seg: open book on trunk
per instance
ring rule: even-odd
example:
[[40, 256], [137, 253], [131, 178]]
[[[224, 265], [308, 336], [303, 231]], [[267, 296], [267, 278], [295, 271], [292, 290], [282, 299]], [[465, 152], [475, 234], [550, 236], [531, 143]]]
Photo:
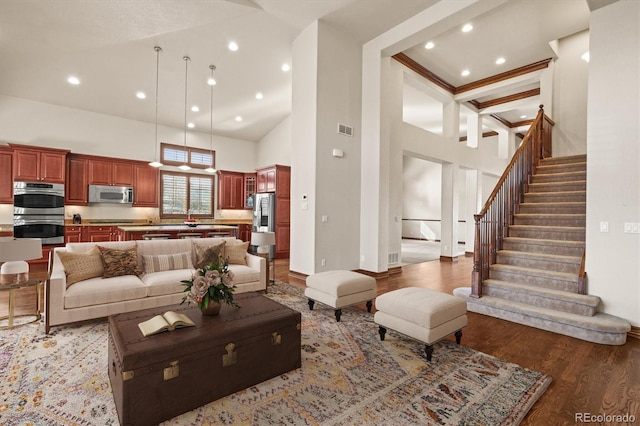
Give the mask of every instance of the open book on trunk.
[[146, 321], [139, 323], [138, 326], [144, 336], [148, 336], [165, 331], [172, 331], [178, 328], [193, 326], [195, 326], [195, 324], [190, 318], [185, 315], [171, 311], [168, 311], [161, 315], [157, 315]]

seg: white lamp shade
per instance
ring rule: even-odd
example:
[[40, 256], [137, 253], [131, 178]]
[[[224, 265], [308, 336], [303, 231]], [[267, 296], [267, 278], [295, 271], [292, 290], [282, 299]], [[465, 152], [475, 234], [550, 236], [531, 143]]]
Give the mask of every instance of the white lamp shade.
[[4, 262], [17, 261], [21, 261], [42, 258], [42, 246], [41, 239], [33, 238], [19, 238], [15, 239], [12, 237], [4, 237], [0, 239], [0, 261]]
[[275, 232], [252, 232], [251, 239], [251, 245], [258, 246], [269, 246], [275, 244]]

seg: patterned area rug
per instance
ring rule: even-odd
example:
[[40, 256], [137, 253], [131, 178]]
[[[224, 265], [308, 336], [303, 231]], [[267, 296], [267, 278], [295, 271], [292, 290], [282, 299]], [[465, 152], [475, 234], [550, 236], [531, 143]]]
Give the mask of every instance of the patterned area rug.
[[[332, 308], [319, 304], [310, 312], [301, 290], [277, 281], [269, 290], [268, 296], [302, 313], [302, 367], [179, 416], [164, 423], [168, 425], [404, 425], [409, 424], [510, 425], [519, 423], [550, 383], [550, 377], [469, 349], [463, 346], [447, 340], [436, 344], [432, 363], [424, 358], [424, 345], [389, 330], [385, 341], [381, 343], [372, 314], [353, 308], [343, 309], [342, 322], [336, 323]], [[119, 425], [107, 372], [107, 320], [98, 320], [77, 325], [54, 327], [49, 337], [43, 333], [43, 325], [34, 324], [0, 332], [0, 425]]]

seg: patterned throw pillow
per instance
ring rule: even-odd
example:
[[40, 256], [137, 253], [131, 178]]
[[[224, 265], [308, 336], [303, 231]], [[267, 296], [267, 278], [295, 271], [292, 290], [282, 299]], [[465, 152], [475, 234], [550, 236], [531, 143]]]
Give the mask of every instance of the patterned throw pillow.
[[145, 273], [149, 273], [179, 269], [193, 269], [193, 266], [191, 258], [191, 251], [182, 253], [163, 255], [143, 255], [143, 258]]
[[56, 252], [64, 268], [66, 276], [66, 287], [83, 280], [102, 276], [104, 270], [100, 251], [95, 245], [92, 249], [85, 253], [60, 252]]
[[225, 252], [224, 256], [228, 261], [229, 264], [237, 264], [246, 265], [246, 256], [249, 242], [242, 242], [244, 243], [232, 244], [225, 244]]
[[198, 269], [202, 268], [212, 262], [216, 262], [221, 255], [223, 255], [225, 245], [225, 241], [223, 240], [212, 243], [198, 242], [194, 238], [193, 244], [195, 255], [196, 263], [195, 261], [194, 267]]
[[141, 273], [138, 267], [137, 260], [137, 246], [134, 246], [128, 249], [123, 250], [106, 248], [107, 247], [98, 246], [99, 249], [102, 255], [102, 260], [104, 269], [103, 278], [107, 278], [126, 275], [140, 275]]

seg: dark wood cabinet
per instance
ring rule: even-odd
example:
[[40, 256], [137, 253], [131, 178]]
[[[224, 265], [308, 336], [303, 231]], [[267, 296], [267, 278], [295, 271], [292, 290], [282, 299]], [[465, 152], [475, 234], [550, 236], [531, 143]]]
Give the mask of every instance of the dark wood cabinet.
[[113, 226], [87, 226], [86, 229], [86, 242], [97, 242], [118, 241], [118, 228]]
[[73, 154], [69, 154], [67, 161], [67, 177], [65, 185], [65, 204], [70, 205], [88, 205], [88, 190], [87, 175], [88, 167], [87, 160], [80, 156], [76, 156]]
[[70, 226], [66, 225], [64, 231], [64, 237], [65, 243], [76, 242], [81, 242], [85, 241], [83, 234], [83, 228], [86, 227], [78, 226]]
[[116, 159], [111, 160], [107, 159], [91, 159], [88, 164], [88, 184], [97, 185], [124, 186], [133, 186], [134, 182], [134, 164], [130, 162], [123, 162]]
[[0, 204], [13, 204], [13, 154], [11, 149], [0, 145]]
[[277, 165], [263, 168], [256, 170], [256, 185], [258, 193], [267, 192], [275, 192], [275, 204], [276, 211], [275, 215], [275, 236], [276, 240], [275, 251], [275, 258], [288, 258], [290, 253], [290, 188], [291, 172], [289, 166]]
[[135, 165], [134, 176], [134, 181], [133, 185], [134, 189], [134, 207], [159, 207], [159, 173], [158, 169], [147, 165]]
[[250, 243], [251, 237], [251, 233], [252, 225], [248, 224], [239, 224], [238, 227], [238, 234], [237, 238], [245, 242], [249, 241]]
[[13, 150], [13, 179], [19, 181], [29, 181], [34, 182], [41, 181], [49, 183], [65, 183], [66, 167], [66, 157], [69, 151], [65, 150], [56, 149], [13, 144], [8, 144]]
[[219, 171], [218, 178], [218, 209], [244, 209], [244, 173], [224, 171]]
[[244, 202], [244, 209], [253, 209], [253, 196], [256, 192], [257, 177], [255, 173], [244, 173], [244, 194], [243, 198]]

